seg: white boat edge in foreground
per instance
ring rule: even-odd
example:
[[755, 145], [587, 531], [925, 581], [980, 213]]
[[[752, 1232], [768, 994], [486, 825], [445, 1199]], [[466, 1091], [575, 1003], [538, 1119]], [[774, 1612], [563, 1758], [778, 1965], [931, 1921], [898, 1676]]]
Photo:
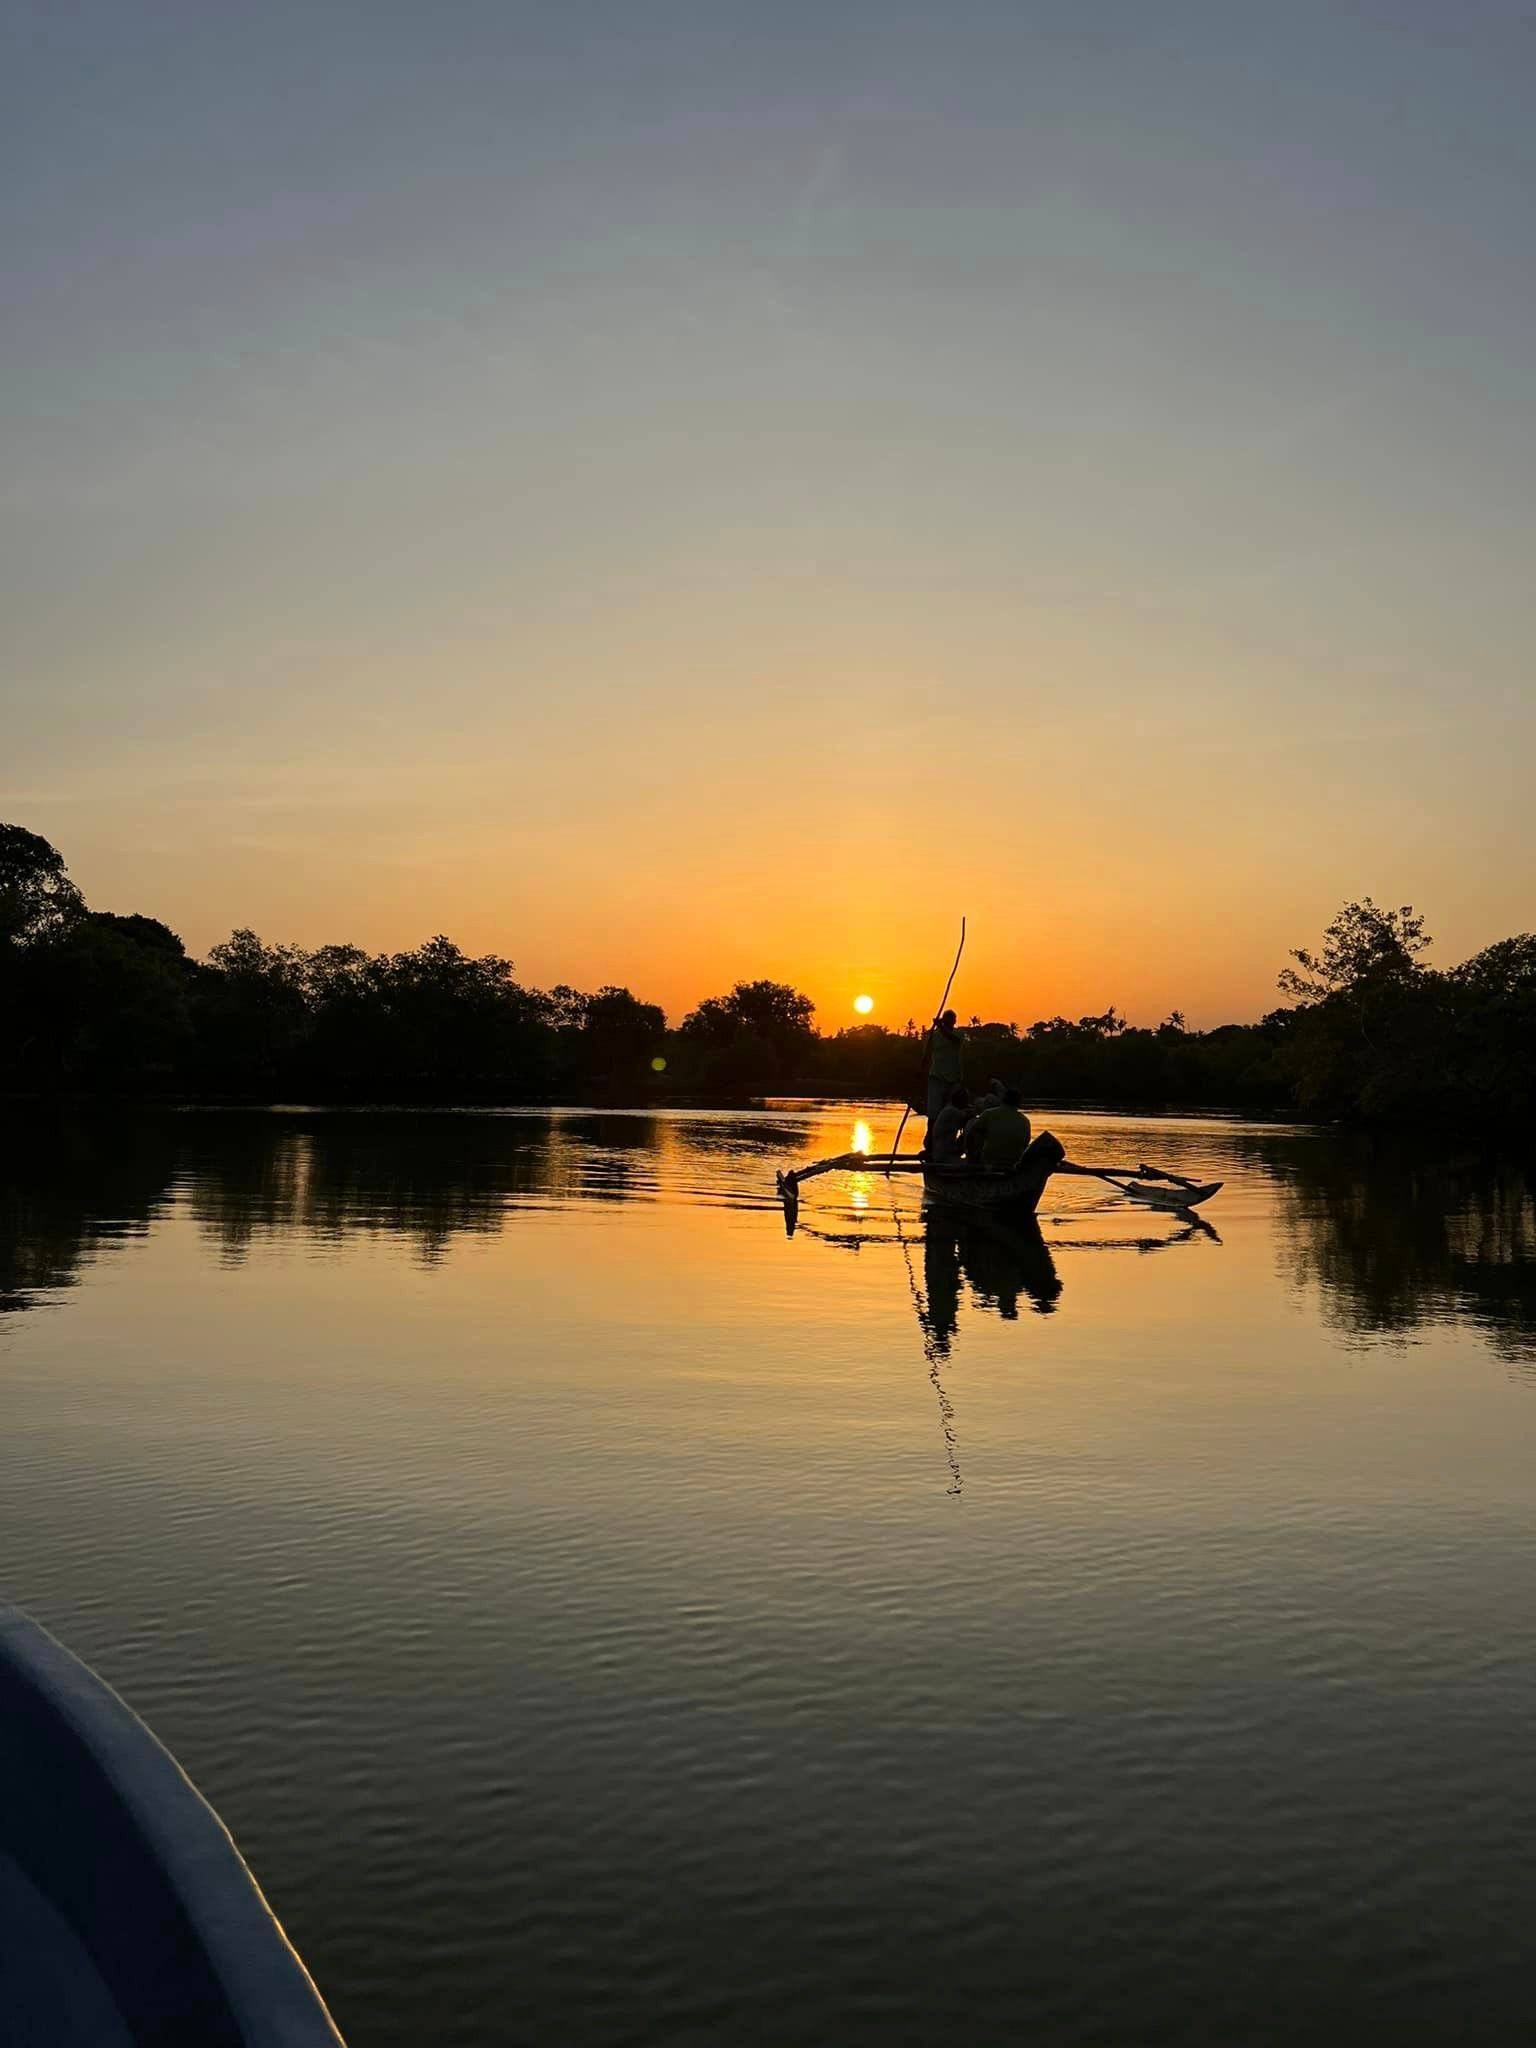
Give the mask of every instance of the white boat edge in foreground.
[[168, 2047], [229, 2041], [241, 2048], [338, 2048], [340, 2033], [222, 1821], [154, 1734], [107, 1684], [22, 1610], [0, 1603], [0, 1723], [5, 1739], [0, 1768], [0, 1846], [85, 1949], [131, 2040], [151, 2039]]

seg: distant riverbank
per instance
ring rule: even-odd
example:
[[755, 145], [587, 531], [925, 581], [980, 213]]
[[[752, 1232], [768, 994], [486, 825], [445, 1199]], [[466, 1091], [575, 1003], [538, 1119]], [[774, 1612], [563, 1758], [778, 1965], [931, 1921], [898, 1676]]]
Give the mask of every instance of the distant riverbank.
[[[443, 934], [390, 956], [339, 943], [306, 950], [238, 930], [198, 961], [159, 919], [90, 910], [49, 842], [17, 826], [0, 826], [0, 1090], [43, 1096], [102, 1096], [205, 1103], [330, 1102], [430, 1105], [731, 1104], [794, 1091], [823, 1097], [913, 1100], [923, 1089], [928, 1020], [817, 1030], [813, 1000], [791, 984], [763, 978], [739, 981], [670, 1024], [662, 1008], [623, 987], [535, 989], [516, 980], [509, 958], [469, 955]], [[1316, 952], [1298, 948], [1277, 982], [1288, 1003], [1256, 1021], [1193, 1030], [1177, 1009], [1153, 1027], [1133, 1025], [1117, 1010], [1019, 1023], [960, 1015], [965, 1078], [976, 1087], [1001, 1078], [1032, 1104], [1191, 1111], [1209, 1107], [1252, 1116], [1517, 1131], [1536, 1123], [1536, 935], [1507, 938], [1446, 972], [1426, 966], [1424, 921], [1410, 909], [1381, 910], [1368, 899], [1344, 906]]]
[[[902, 1095], [808, 1083], [759, 1092], [728, 1089], [680, 1091], [567, 1091], [545, 1095], [331, 1095], [311, 1097], [96, 1090], [11, 1091], [0, 1095], [0, 1102], [17, 1112], [31, 1110], [43, 1113], [141, 1110], [150, 1113], [391, 1114], [456, 1115], [559, 1111], [632, 1113], [758, 1111], [831, 1104], [900, 1109], [906, 1105]], [[1254, 1115], [1251, 1105], [1157, 1100], [1114, 1102], [1073, 1097], [1031, 1096], [1024, 1106], [1034, 1114], [1094, 1114], [1234, 1120]], [[1313, 1124], [1291, 1105], [1277, 1105], [1264, 1119], [1279, 1124]], [[920, 1141], [922, 1116], [912, 1127]]]

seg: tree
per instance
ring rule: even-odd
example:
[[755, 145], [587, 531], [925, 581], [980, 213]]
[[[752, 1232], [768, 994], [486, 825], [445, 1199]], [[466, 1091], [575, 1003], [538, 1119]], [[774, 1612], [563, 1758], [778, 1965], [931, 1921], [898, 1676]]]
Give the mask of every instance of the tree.
[[140, 914], [120, 914], [98, 911], [87, 912], [89, 922], [95, 927], [113, 932], [125, 941], [141, 949], [178, 961], [186, 961], [185, 943], [172, 929], [160, 920]]
[[214, 1084], [241, 1091], [274, 1087], [309, 1030], [311, 1013], [306, 984], [308, 957], [298, 948], [265, 945], [254, 931], [243, 927], [212, 949], [197, 991], [196, 1024], [200, 1058]]
[[1285, 1043], [1285, 1058], [1299, 1105], [1311, 1112], [1386, 1120], [1421, 1114], [1444, 1091], [1444, 1067], [1452, 1052], [1442, 983], [1418, 958], [1431, 945], [1422, 918], [1408, 904], [1396, 910], [1379, 908], [1369, 897], [1346, 905], [1327, 928], [1321, 950], [1293, 949], [1296, 966], [1281, 970], [1277, 985], [1298, 1005], [1297, 1024]]
[[300, 949], [280, 946], [268, 947], [251, 928], [238, 928], [230, 937], [210, 950], [209, 963], [215, 970], [231, 978], [301, 992], [306, 957]]
[[1445, 1080], [1456, 1083], [1462, 1113], [1510, 1128], [1536, 1120], [1536, 1071], [1531, 1050], [1536, 1044], [1536, 934], [1520, 934], [1491, 945], [1454, 969], [1446, 978], [1454, 1023], [1454, 1056]]
[[85, 915], [84, 901], [76, 885], [69, 879], [63, 858], [48, 840], [19, 826], [0, 823], [0, 941], [19, 946], [35, 944], [71, 927]]
[[728, 996], [707, 999], [684, 1019], [681, 1029], [685, 1036], [716, 1046], [728, 1045], [743, 1029], [753, 1031], [780, 1055], [803, 1052], [812, 1038], [813, 1000], [790, 985], [767, 979], [736, 983]]
[[170, 1077], [189, 1042], [189, 974], [182, 958], [159, 945], [143, 943], [129, 930], [135, 919], [107, 920], [90, 915], [30, 946], [21, 954], [17, 994], [33, 1028], [26, 1064], [31, 1078], [69, 1087], [118, 1087], [127, 1084], [163, 1085]]
[[1424, 918], [1406, 905], [1397, 910], [1381, 909], [1368, 897], [1345, 905], [1326, 930], [1320, 953], [1294, 948], [1290, 956], [1298, 967], [1282, 969], [1277, 981], [1281, 991], [1302, 1004], [1318, 1003], [1337, 995], [1408, 983], [1422, 972], [1417, 957], [1433, 943], [1424, 930]]
[[547, 994], [547, 1001], [550, 1007], [550, 1021], [554, 1028], [563, 1032], [578, 1032], [585, 1026], [592, 997], [568, 984], [558, 983]]
[[714, 1046], [706, 1053], [699, 1075], [706, 1086], [750, 1091], [771, 1087], [781, 1072], [778, 1054], [766, 1037], [750, 1025], [744, 1025], [727, 1044]]
[[542, 1080], [553, 1033], [550, 998], [520, 986], [514, 979], [512, 961], [497, 955], [469, 956], [441, 933], [414, 950], [396, 954], [381, 964], [381, 996], [395, 1027], [399, 1079], [413, 1090], [462, 1087], [473, 1092]]
[[872, 1021], [841, 1028], [834, 1036], [816, 1041], [816, 1076], [839, 1089], [867, 1095], [904, 1096], [913, 1086], [918, 1049], [909, 1037]]
[[626, 987], [608, 985], [586, 998], [579, 1036], [579, 1053], [584, 1071], [592, 1077], [611, 1080], [637, 1068], [654, 1053], [666, 1030], [665, 1012], [657, 1005], [641, 1001]]
[[1492, 944], [1451, 971], [1450, 980], [1459, 987], [1497, 1001], [1529, 1001], [1536, 997], [1536, 936], [1527, 932]]

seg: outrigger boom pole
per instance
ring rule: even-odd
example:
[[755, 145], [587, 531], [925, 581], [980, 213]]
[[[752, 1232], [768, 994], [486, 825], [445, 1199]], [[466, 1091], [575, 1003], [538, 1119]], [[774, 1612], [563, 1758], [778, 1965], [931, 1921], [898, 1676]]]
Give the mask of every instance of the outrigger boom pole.
[[895, 1152], [882, 1155], [850, 1152], [818, 1161], [798, 1170], [776, 1173], [778, 1191], [785, 1200], [794, 1199], [802, 1182], [829, 1172], [844, 1170], [858, 1172], [883, 1168], [888, 1175], [894, 1172], [921, 1173], [926, 1163], [917, 1155], [899, 1159]]
[[[1051, 1169], [1054, 1174], [1098, 1178], [1134, 1199], [1160, 1206], [1192, 1207], [1208, 1199], [1221, 1188], [1222, 1182], [1201, 1182], [1144, 1163], [1135, 1169], [1098, 1167], [1062, 1160]], [[924, 1172], [929, 1164], [920, 1155], [870, 1154], [852, 1151], [813, 1162], [805, 1167], [776, 1173], [777, 1192], [786, 1203], [797, 1202], [800, 1186], [808, 1180], [836, 1171], [865, 1172], [883, 1170], [887, 1177], [896, 1172], [915, 1174]]]

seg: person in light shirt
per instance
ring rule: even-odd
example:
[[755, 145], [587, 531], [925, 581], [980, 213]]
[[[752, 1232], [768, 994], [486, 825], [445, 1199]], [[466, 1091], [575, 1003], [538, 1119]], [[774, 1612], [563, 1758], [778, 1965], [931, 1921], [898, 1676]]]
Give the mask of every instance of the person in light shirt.
[[1005, 1089], [1001, 1104], [983, 1109], [966, 1127], [964, 1135], [965, 1157], [988, 1171], [1009, 1172], [1018, 1165], [1030, 1143], [1032, 1134], [1030, 1120], [1021, 1108], [1021, 1096], [1018, 1088]]
[[963, 1083], [964, 1039], [956, 1027], [956, 1013], [947, 1009], [936, 1019], [930, 1047], [926, 1113], [930, 1130], [946, 1105], [954, 1088]]

